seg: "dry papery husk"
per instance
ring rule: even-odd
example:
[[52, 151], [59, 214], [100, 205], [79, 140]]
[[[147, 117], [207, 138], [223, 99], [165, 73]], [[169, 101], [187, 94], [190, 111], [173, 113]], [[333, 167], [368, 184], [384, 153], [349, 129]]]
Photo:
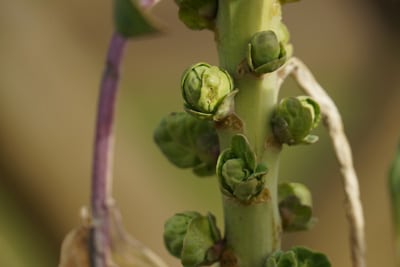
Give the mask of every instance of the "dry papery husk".
[[[111, 262], [107, 263], [108, 267], [167, 267], [167, 266], [158, 255], [135, 239], [123, 227], [121, 214], [117, 208], [114, 206], [110, 208], [111, 225], [110, 230], [111, 244], [110, 248], [111, 252]], [[62, 243], [59, 267], [92, 267], [90, 264], [90, 233], [93, 226], [90, 218], [86, 209], [82, 209], [82, 221], [80, 225], [69, 232], [66, 236]]]

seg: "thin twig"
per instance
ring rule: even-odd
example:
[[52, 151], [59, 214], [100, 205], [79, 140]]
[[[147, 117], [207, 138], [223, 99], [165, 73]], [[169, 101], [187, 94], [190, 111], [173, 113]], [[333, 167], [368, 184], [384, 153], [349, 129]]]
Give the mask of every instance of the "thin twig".
[[95, 136], [92, 181], [92, 189], [91, 204], [93, 220], [93, 230], [91, 236], [91, 267], [106, 267], [111, 261], [109, 257], [110, 251], [110, 231], [109, 226], [110, 222], [109, 205], [112, 200], [111, 194], [112, 184], [112, 168], [114, 144], [114, 139], [113, 132], [115, 105], [118, 86], [120, 65], [126, 41], [126, 39], [117, 33], [114, 33], [111, 40], [107, 56], [106, 64], [100, 87], [100, 95], [98, 105], [96, 131]]
[[297, 82], [304, 92], [313, 98], [319, 103], [324, 123], [328, 130], [331, 137], [338, 162], [340, 166], [345, 195], [345, 207], [350, 229], [350, 237], [352, 257], [353, 267], [366, 267], [365, 257], [366, 245], [365, 241], [363, 209], [361, 204], [358, 181], [354, 168], [350, 146], [343, 129], [343, 123], [339, 112], [333, 101], [321, 86], [317, 82], [308, 68], [298, 58], [291, 58], [283, 68], [279, 72], [279, 87], [288, 75], [292, 74]]

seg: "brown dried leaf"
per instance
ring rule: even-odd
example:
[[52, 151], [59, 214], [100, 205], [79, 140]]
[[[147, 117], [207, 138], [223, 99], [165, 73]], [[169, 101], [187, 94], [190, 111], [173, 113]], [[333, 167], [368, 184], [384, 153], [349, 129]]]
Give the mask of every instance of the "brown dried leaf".
[[69, 232], [63, 241], [61, 249], [61, 253], [60, 262], [58, 267], [90, 267], [89, 248], [89, 241], [90, 227], [87, 225], [82, 225], [74, 229]]

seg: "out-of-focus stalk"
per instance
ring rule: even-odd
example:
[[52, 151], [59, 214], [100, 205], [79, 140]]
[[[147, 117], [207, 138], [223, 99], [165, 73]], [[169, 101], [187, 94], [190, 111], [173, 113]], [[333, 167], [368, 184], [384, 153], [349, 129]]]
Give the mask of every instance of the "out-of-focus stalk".
[[119, 33], [114, 33], [111, 40], [107, 56], [106, 63], [100, 87], [100, 94], [98, 103], [96, 128], [95, 133], [94, 154], [92, 172], [92, 186], [91, 205], [93, 220], [93, 229], [91, 233], [91, 266], [96, 267], [106, 267], [108, 262], [110, 262], [110, 217], [109, 206], [112, 199], [111, 195], [112, 187], [112, 173], [114, 142], [114, 136], [113, 132], [114, 126], [114, 121], [115, 105], [119, 79], [120, 66], [126, 41]]

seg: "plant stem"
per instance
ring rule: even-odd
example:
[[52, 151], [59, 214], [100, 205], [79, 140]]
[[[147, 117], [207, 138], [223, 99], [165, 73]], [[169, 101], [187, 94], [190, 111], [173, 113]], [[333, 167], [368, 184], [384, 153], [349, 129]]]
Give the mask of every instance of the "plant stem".
[[254, 0], [250, 1], [242, 0], [219, 0], [216, 30], [216, 36], [220, 65], [226, 69], [232, 74], [235, 73], [239, 64], [247, 55], [248, 43], [253, 35], [257, 32], [265, 30], [277, 30], [281, 20], [281, 12], [279, 0]]
[[[246, 57], [249, 42], [252, 36], [257, 32], [265, 30], [277, 30], [281, 20], [280, 2], [276, 0], [220, 0], [218, 9], [216, 33], [216, 39], [221, 67], [226, 68], [235, 79], [235, 87], [240, 90], [235, 99], [235, 112], [243, 123], [243, 131], [256, 154], [257, 161], [266, 164], [269, 170], [265, 178], [266, 184], [263, 193], [254, 201], [248, 204], [243, 204], [232, 198], [223, 197], [226, 245], [229, 258], [235, 257], [235, 266], [244, 267], [261, 267], [269, 255], [280, 248], [281, 228], [278, 206], [277, 190], [279, 157], [281, 148], [274, 141], [269, 121], [277, 101], [279, 89], [277, 74], [271, 73], [258, 77], [251, 74], [242, 75], [238, 71], [238, 67]], [[219, 132], [220, 139], [225, 139], [226, 132]], [[229, 266], [222, 259], [221, 266]], [[221, 146], [221, 150], [226, 148]]]
[[91, 267], [106, 267], [109, 261], [110, 237], [109, 225], [110, 221], [109, 205], [112, 200], [111, 194], [112, 188], [112, 173], [114, 142], [113, 128], [114, 122], [115, 105], [119, 78], [119, 71], [124, 48], [127, 40], [117, 33], [114, 33], [111, 40], [107, 56], [105, 69], [103, 75], [100, 87], [100, 94], [98, 104], [96, 130], [95, 134], [94, 153], [92, 175], [92, 190], [91, 203], [93, 222], [93, 230], [91, 236]]
[[[258, 267], [263, 266], [268, 255], [272, 252], [280, 249], [281, 237], [281, 227], [279, 213], [277, 206], [277, 196], [276, 191], [278, 174], [279, 156], [277, 153], [276, 157], [268, 160], [273, 167], [268, 173], [266, 189], [256, 201], [249, 204], [244, 204], [233, 198], [224, 196], [223, 200], [225, 224], [225, 234], [227, 251], [232, 253], [237, 261], [235, 266], [246, 267]], [[221, 266], [231, 266], [229, 264], [225, 265], [222, 260]]]
[[278, 71], [279, 81], [278, 83], [281, 84], [288, 74], [292, 74], [300, 87], [304, 92], [318, 102], [320, 106], [324, 124], [328, 130], [340, 168], [345, 196], [345, 206], [347, 218], [350, 228], [350, 237], [352, 261], [354, 267], [366, 267], [366, 261], [365, 257], [366, 249], [366, 245], [364, 225], [364, 218], [360, 195], [358, 180], [353, 164], [353, 160], [350, 145], [344, 132], [344, 128], [341, 116], [334, 102], [316, 80], [309, 69], [298, 59], [293, 57], [287, 62], [285, 66]]

